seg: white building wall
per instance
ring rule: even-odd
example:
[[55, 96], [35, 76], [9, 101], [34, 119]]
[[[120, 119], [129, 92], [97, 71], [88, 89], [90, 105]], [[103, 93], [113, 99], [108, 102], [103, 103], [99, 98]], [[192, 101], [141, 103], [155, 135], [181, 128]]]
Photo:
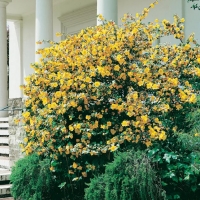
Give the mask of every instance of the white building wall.
[[34, 72], [32, 68], [30, 66], [31, 63], [34, 63], [35, 59], [35, 14], [30, 14], [32, 15], [28, 15], [24, 17], [23, 18], [23, 63], [22, 61], [23, 67], [23, 71], [24, 77], [25, 77], [33, 73]]
[[185, 15], [186, 19], [185, 26], [186, 28], [185, 33], [187, 38], [191, 33], [195, 32], [193, 33], [195, 33], [195, 38], [197, 38], [199, 43], [200, 43], [200, 10], [194, 10], [189, 7], [191, 7], [191, 3], [190, 5], [186, 3], [185, 10]]

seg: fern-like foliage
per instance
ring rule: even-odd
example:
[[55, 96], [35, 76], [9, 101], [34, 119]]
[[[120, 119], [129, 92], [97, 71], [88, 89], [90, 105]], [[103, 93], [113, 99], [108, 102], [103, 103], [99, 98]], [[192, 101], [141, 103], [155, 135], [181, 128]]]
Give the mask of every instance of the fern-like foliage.
[[54, 180], [52, 172], [50, 172], [50, 160], [46, 159], [42, 161], [39, 158], [36, 154], [33, 154], [29, 156], [26, 156], [18, 161], [17, 161], [15, 165], [12, 169], [11, 179], [12, 185], [11, 191], [12, 195], [16, 200], [20, 199], [27, 200], [53, 200], [58, 199], [56, 200], [62, 199], [58, 196], [60, 196], [60, 191], [58, 187], [57, 188], [56, 180]]
[[94, 200], [99, 199], [104, 200], [160, 200], [165, 199], [165, 192], [162, 190], [160, 182], [156, 175], [156, 174], [150, 163], [150, 162], [145, 153], [146, 152], [134, 151], [119, 153], [115, 157], [114, 161], [106, 166], [105, 174], [99, 176], [92, 179], [88, 187], [85, 191], [85, 200]]

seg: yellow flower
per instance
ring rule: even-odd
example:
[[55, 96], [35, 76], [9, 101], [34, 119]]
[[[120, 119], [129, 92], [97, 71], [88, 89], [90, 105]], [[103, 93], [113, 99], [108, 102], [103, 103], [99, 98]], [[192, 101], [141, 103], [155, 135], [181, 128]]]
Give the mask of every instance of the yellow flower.
[[54, 172], [55, 170], [56, 169], [52, 166], [49, 168], [51, 169], [49, 170]]
[[127, 121], [125, 120], [121, 123], [123, 127], [128, 126], [130, 125], [130, 121]]
[[119, 65], [115, 65], [114, 69], [115, 71], [119, 71], [120, 69]]
[[71, 101], [70, 104], [72, 107], [77, 107], [77, 103], [75, 101]]
[[103, 129], [106, 129], [106, 126], [105, 125], [101, 125], [102, 130]]
[[113, 146], [115, 145], [112, 146], [109, 148], [112, 152], [117, 150], [117, 146]]
[[78, 111], [82, 111], [82, 107], [80, 106], [78, 107], [77, 108]]
[[139, 18], [140, 14], [138, 13], [136, 13], [136, 18]]
[[99, 14], [98, 17], [102, 22], [104, 19], [103, 15], [101, 14]]
[[145, 83], [143, 81], [139, 81], [138, 84], [140, 86], [141, 86]]
[[168, 61], [168, 57], [163, 57], [162, 61], [163, 59], [163, 62], [167, 62]]
[[76, 162], [75, 162], [74, 161], [72, 166], [75, 170], [78, 166]]
[[112, 111], [113, 110], [118, 108], [118, 104], [112, 104], [111, 107]]
[[86, 119], [89, 120], [91, 119], [91, 116], [90, 115], [86, 115]]
[[57, 32], [56, 35], [58, 37], [62, 36], [62, 33]]
[[80, 166], [76, 168], [79, 170], [82, 170], [82, 166]]
[[81, 84], [80, 88], [83, 89], [87, 86], [85, 84]]
[[155, 123], [158, 123], [159, 125], [160, 122], [158, 118], [156, 118], [154, 119]]
[[68, 170], [69, 175], [70, 174], [74, 174], [75, 173], [71, 170]]
[[51, 87], [57, 87], [58, 85], [58, 83], [57, 82], [53, 82], [52, 84], [51, 82]]
[[181, 23], [185, 22], [185, 20], [186, 19], [182, 18], [180, 20]]
[[200, 56], [198, 59], [197, 57], [197, 62], [200, 63]]
[[152, 2], [150, 5], [151, 8], [154, 8], [154, 4]]
[[157, 84], [153, 84], [152, 87], [153, 90], [158, 89], [159, 89], [159, 85]]
[[185, 49], [186, 51], [190, 49], [191, 48], [190, 44], [186, 44], [184, 47], [184, 51]]
[[119, 54], [120, 55], [117, 55], [116, 59], [121, 65], [123, 61], [124, 61], [123, 56]]
[[92, 134], [91, 136], [91, 133], [88, 132], [87, 135], [88, 138], [91, 138]]
[[197, 99], [196, 100], [196, 95], [194, 94], [193, 93], [189, 99], [189, 102], [192, 103], [196, 103]]
[[112, 124], [109, 120], [107, 123], [107, 126], [111, 126]]
[[181, 104], [177, 104], [176, 107], [177, 110], [179, 110], [183, 108]]
[[99, 87], [101, 84], [100, 82], [96, 82], [94, 83], [95, 87]]
[[26, 136], [24, 139], [25, 144], [26, 143], [28, 142], [28, 138]]
[[111, 134], [113, 135], [117, 132], [116, 131], [115, 129], [110, 129]]
[[153, 84], [150, 82], [147, 84], [147, 89], [150, 89], [151, 88]]
[[61, 91], [57, 91], [55, 94], [56, 99], [57, 98], [60, 98], [62, 94]]
[[74, 129], [72, 125], [69, 125], [69, 130], [71, 131], [75, 130]]
[[147, 123], [148, 121], [148, 116], [147, 115], [143, 115], [142, 117], [141, 115], [141, 119], [143, 123]]
[[30, 113], [29, 112], [26, 112], [22, 113], [22, 115], [24, 118], [28, 118], [30, 115]]
[[167, 137], [164, 131], [163, 130], [159, 136], [159, 140], [166, 140]]
[[147, 147], [151, 146], [152, 145], [151, 141], [147, 140], [145, 143]]
[[134, 34], [136, 34], [138, 31], [137, 27], [136, 29], [135, 27], [132, 32]]
[[96, 49], [92, 49], [92, 55], [97, 55], [97, 50]]
[[55, 109], [55, 107], [56, 109], [58, 105], [54, 102], [51, 104], [51, 108]]
[[182, 101], [185, 101], [187, 99], [187, 95], [181, 90], [179, 91], [179, 95]]
[[82, 172], [82, 176], [84, 177], [87, 177], [87, 172]]
[[90, 82], [92, 81], [90, 77], [86, 77], [85, 82], [89, 83]]

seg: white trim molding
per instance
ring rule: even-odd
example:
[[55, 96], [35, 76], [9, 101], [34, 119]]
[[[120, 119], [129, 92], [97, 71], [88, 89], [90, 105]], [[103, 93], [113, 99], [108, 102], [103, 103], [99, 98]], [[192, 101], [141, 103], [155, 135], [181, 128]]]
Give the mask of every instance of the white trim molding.
[[13, 1], [11, 0], [0, 0], [0, 7], [5, 7], [11, 2]]
[[87, 27], [91, 26], [95, 26], [96, 24], [97, 8], [96, 4], [93, 4], [93, 5], [76, 10], [72, 12], [66, 14], [58, 18], [60, 20], [61, 24], [61, 29], [62, 33], [67, 34], [74, 34]]

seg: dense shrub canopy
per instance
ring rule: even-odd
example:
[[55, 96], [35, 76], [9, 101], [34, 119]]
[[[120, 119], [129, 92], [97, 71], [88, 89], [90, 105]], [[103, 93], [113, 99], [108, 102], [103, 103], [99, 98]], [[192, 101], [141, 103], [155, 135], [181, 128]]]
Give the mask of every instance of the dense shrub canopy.
[[[193, 35], [189, 36], [185, 43], [182, 42], [184, 38], [184, 20], [175, 15], [173, 23], [166, 20], [145, 24], [141, 21], [147, 16], [149, 9], [154, 7], [155, 2], [135, 17], [127, 14], [123, 17], [124, 26], [118, 26], [113, 22], [104, 21], [103, 25], [88, 28], [75, 35], [69, 36], [58, 44], [51, 42], [52, 46], [39, 51], [42, 56], [40, 62], [32, 65], [35, 73], [26, 78], [27, 84], [23, 86], [24, 92], [27, 97], [23, 119], [25, 123], [26, 137], [24, 141], [23, 150], [28, 154], [35, 152], [42, 156], [52, 158], [51, 171], [57, 171], [56, 167], [61, 158], [67, 160], [66, 168], [69, 176], [76, 180], [87, 176], [88, 172], [96, 169], [99, 165], [101, 166], [110, 159], [111, 152], [132, 143], [138, 143], [146, 147], [151, 146], [154, 141], [165, 141], [179, 126], [182, 113], [187, 112], [191, 105], [195, 103], [200, 73], [199, 65], [200, 61], [200, 52]], [[179, 41], [181, 45], [172, 45], [168, 44], [152, 45], [156, 40], [171, 34]], [[100, 14], [99, 18], [104, 19]]]

